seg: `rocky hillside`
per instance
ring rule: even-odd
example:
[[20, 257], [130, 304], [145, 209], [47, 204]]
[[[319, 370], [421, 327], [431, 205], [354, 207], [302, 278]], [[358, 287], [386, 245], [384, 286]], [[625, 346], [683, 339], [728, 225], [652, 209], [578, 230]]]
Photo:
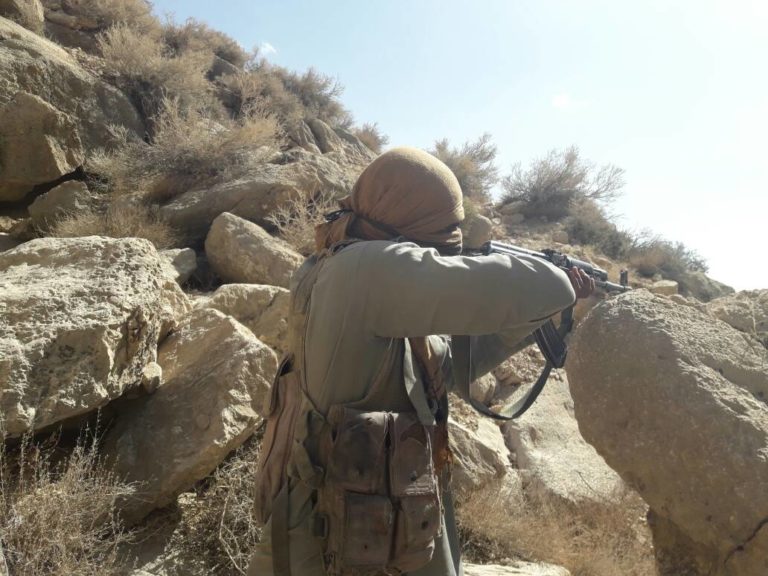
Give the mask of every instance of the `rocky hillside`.
[[[314, 220], [349, 189], [382, 140], [368, 129], [356, 128], [330, 80], [313, 71], [297, 74], [248, 57], [231, 39], [198, 22], [160, 24], [143, 0], [11, 0], [0, 3], [0, 435], [0, 575], [103, 574], [142, 576], [242, 574], [261, 527], [251, 518], [254, 467], [264, 422], [263, 404], [286, 339], [289, 278], [306, 253]], [[768, 547], [765, 455], [768, 444], [768, 291], [735, 293], [698, 272], [687, 272], [680, 282], [636, 275], [636, 291], [616, 298], [595, 297], [577, 309], [578, 324], [567, 369], [556, 371], [534, 407], [521, 420], [501, 426], [477, 416], [458, 399], [452, 398], [453, 479], [470, 575], [754, 575], [768, 573]], [[609, 257], [594, 246], [577, 245], [563, 224], [531, 217], [519, 203], [482, 206], [464, 226], [469, 245], [478, 246], [492, 236], [534, 248], [550, 246], [597, 263], [614, 277], [633, 263]], [[473, 384], [472, 396], [492, 405], [502, 405], [536, 379], [544, 361], [537, 349], [528, 348]]]

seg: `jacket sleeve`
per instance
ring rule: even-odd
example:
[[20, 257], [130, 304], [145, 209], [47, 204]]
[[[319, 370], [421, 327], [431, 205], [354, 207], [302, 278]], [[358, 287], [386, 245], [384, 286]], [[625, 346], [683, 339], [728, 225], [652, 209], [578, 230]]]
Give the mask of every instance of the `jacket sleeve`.
[[540, 259], [524, 256], [516, 257], [498, 254], [474, 257], [442, 257], [435, 249], [422, 248], [410, 243], [367, 242], [362, 246], [360, 278], [365, 278], [368, 289], [367, 324], [375, 336], [397, 338], [443, 334], [476, 336], [494, 334], [528, 334], [546, 319], [575, 303], [575, 293], [565, 272]]

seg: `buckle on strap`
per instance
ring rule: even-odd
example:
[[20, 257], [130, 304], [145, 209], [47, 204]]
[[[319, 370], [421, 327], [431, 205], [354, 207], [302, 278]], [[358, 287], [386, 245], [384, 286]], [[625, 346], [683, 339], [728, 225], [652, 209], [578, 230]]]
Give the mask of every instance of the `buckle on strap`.
[[329, 532], [329, 522], [327, 514], [317, 513], [313, 517], [312, 532], [315, 537], [321, 539], [327, 539]]

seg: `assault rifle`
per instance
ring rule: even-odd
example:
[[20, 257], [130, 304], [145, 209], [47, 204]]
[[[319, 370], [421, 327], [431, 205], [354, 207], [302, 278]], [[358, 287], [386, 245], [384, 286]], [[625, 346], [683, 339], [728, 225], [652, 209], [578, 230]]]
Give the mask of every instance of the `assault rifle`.
[[518, 256], [522, 255], [531, 256], [544, 260], [565, 271], [569, 271], [573, 267], [579, 268], [595, 280], [596, 286], [608, 292], [624, 292], [629, 290], [627, 274], [623, 271], [621, 275], [620, 284], [609, 282], [607, 272], [591, 263], [577, 259], [561, 253], [553, 249], [544, 249], [540, 251], [536, 251], [500, 242], [491, 241], [483, 245], [480, 252], [486, 255], [496, 253]]
[[[562, 368], [565, 363], [567, 352], [566, 336], [573, 327], [573, 305], [562, 312], [560, 324], [557, 328], [551, 319], [533, 332], [532, 336], [547, 361], [544, 370], [528, 394], [514, 405], [505, 407], [501, 412], [493, 412], [482, 404], [470, 398], [468, 386], [471, 379], [471, 350], [468, 337], [456, 338], [456, 355], [459, 365], [466, 361], [466, 366], [461, 368], [466, 372], [467, 399], [475, 409], [486, 415], [499, 420], [510, 420], [518, 417], [528, 410], [543, 389], [552, 368]], [[531, 256], [544, 260], [565, 271], [569, 271], [574, 267], [582, 270], [595, 281], [596, 286], [608, 292], [624, 292], [631, 289], [628, 285], [628, 275], [626, 271], [621, 272], [620, 284], [609, 282], [607, 272], [591, 263], [568, 256], [553, 249], [545, 249], [537, 251], [495, 241], [489, 241], [474, 254], [488, 255], [496, 253], [514, 256]], [[524, 341], [524, 345], [531, 343], [530, 337]]]

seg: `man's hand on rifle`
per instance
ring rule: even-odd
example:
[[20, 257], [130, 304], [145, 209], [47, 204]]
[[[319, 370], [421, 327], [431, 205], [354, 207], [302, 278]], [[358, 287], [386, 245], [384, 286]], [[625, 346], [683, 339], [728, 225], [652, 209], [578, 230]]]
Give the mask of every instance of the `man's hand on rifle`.
[[595, 280], [582, 270], [574, 266], [568, 272], [569, 278], [576, 294], [577, 299], [588, 297], [595, 291]]

